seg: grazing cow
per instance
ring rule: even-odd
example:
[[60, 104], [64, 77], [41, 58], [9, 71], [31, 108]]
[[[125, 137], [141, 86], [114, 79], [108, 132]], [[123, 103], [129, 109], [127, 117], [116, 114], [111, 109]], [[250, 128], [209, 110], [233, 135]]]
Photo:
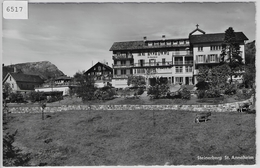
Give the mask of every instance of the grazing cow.
[[211, 116], [211, 112], [206, 112], [208, 113], [203, 112], [205, 113], [196, 114], [195, 121], [195, 123], [199, 123], [203, 121], [206, 122], [207, 121], [209, 116]]
[[237, 111], [239, 112], [248, 111], [249, 110], [251, 105], [252, 105], [252, 102], [246, 102], [244, 103], [240, 103], [239, 102]]

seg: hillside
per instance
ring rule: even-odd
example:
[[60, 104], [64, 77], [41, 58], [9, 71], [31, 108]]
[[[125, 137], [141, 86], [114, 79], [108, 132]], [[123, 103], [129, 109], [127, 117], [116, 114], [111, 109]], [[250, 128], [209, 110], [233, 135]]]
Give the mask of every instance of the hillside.
[[255, 41], [251, 41], [253, 42], [248, 42], [245, 46], [245, 60], [246, 64], [254, 64], [255, 62], [255, 56], [256, 50], [255, 45]]
[[38, 75], [44, 79], [45, 80], [55, 77], [61, 76], [65, 74], [57, 68], [56, 65], [55, 65], [48, 61], [43, 61], [39, 62], [31, 62], [16, 64], [10, 65], [5, 67], [14, 67], [19, 71], [21, 71], [26, 74], [29, 74]]

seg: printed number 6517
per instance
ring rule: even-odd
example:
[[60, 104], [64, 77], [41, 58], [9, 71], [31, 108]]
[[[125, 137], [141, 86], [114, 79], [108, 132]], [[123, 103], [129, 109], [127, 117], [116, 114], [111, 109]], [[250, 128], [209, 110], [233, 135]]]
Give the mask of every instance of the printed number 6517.
[[22, 12], [23, 8], [24, 7], [20, 7], [8, 6], [6, 9], [7, 12]]

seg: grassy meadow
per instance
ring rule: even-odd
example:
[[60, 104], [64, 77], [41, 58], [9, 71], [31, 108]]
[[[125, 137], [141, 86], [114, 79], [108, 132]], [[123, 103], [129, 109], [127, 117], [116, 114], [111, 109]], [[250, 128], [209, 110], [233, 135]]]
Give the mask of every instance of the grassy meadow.
[[[18, 147], [25, 153], [30, 153], [30, 165], [63, 166], [125, 165], [214, 165], [219, 164], [228, 165], [255, 164], [255, 160], [245, 159], [232, 159], [226, 160], [224, 156], [251, 156], [255, 157], [256, 151], [256, 139], [255, 114], [250, 114], [233, 112], [221, 113], [212, 113], [209, 121], [198, 124], [194, 122], [195, 116], [197, 112], [173, 111], [169, 110], [161, 111], [152, 111], [138, 110], [136, 111], [72, 111], [52, 113], [45, 113], [45, 119], [41, 120], [41, 114], [7, 114], [8, 121], [3, 132], [8, 132], [12, 133], [18, 130], [13, 145]], [[204, 156], [209, 157], [213, 156], [222, 158], [222, 160], [218, 159], [197, 159]]]

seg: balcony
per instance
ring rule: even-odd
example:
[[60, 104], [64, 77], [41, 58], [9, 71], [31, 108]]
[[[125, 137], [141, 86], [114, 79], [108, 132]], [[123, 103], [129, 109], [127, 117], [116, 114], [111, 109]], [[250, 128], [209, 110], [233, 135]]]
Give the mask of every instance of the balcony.
[[152, 62], [140, 63], [136, 63], [135, 62], [134, 67], [159, 67], [157, 66], [163, 67], [172, 66], [172, 61], [166, 61], [164, 62]]
[[196, 60], [196, 62], [194, 63], [199, 64], [216, 64], [220, 63], [219, 60], [212, 61], [208, 60], [200, 61], [201, 60]]
[[190, 61], [184, 61], [186, 62], [180, 61], [176, 61], [175, 60], [174, 65], [193, 65], [193, 61], [192, 60]]
[[[128, 75], [113, 75], [113, 78], [116, 79], [127, 79], [128, 77]], [[130, 74], [129, 73], [129, 75], [130, 75]]]
[[113, 54], [112, 58], [114, 59], [112, 60], [120, 60], [133, 59], [133, 55], [131, 54], [123, 54], [117, 55], [119, 54]]
[[179, 55], [188, 56], [192, 56], [193, 54], [193, 52], [191, 51], [173, 51], [172, 54], [174, 56], [181, 56]]
[[112, 68], [129, 68], [133, 67], [133, 64], [120, 64], [114, 65], [115, 64], [111, 65], [114, 67]]

